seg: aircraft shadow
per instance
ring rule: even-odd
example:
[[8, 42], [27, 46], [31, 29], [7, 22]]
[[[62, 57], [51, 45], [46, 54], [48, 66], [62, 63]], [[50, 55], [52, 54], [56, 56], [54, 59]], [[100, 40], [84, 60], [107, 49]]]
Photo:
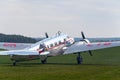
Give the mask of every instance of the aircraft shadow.
[[[74, 65], [79, 66], [117, 66], [119, 65], [111, 64], [86, 64], [82, 63], [84, 64], [71, 63], [48, 63], [44, 64], [36, 62], [27, 62], [29, 63], [25, 62], [24, 63], [20, 62], [21, 63], [18, 62], [16, 66], [30, 67], [42, 65], [66, 65], [70, 66]], [[0, 67], [1, 65], [4, 66], [13, 66], [12, 63], [0, 63]]]
[[[119, 65], [107, 64], [82, 64], [68, 63], [48, 63], [44, 64], [38, 63], [19, 63], [15, 66], [29, 67], [37, 66], [41, 65], [42, 66], [46, 65], [44, 66], [51, 65], [56, 65], [63, 66], [61, 65], [71, 66], [75, 66], [73, 65], [80, 66], [117, 66]], [[8, 66], [14, 66], [11, 64], [3, 64], [1, 65]]]

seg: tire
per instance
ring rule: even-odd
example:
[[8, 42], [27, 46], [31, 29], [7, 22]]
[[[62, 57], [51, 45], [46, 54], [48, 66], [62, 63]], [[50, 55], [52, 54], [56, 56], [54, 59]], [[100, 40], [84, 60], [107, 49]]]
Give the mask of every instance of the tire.
[[46, 64], [47, 62], [46, 58], [45, 60], [41, 60], [42, 65], [43, 64]]
[[77, 62], [78, 64], [82, 64], [82, 60], [83, 62], [82, 57], [77, 57]]

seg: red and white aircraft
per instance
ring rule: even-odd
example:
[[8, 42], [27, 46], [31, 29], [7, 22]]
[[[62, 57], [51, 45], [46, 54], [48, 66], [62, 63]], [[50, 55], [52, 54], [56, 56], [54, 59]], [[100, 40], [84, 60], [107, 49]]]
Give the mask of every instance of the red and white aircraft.
[[[27, 48], [19, 50], [3, 51], [0, 52], [0, 55], [9, 55], [12, 61], [13, 61], [13, 65], [16, 65], [16, 62], [28, 60], [40, 59], [43, 64], [47, 62], [46, 61], [48, 57], [61, 55], [70, 54], [76, 53], [78, 54], [77, 59], [77, 63], [80, 64], [82, 63], [82, 58], [80, 54], [82, 53], [80, 52], [83, 52], [88, 51], [92, 57], [92, 55], [91, 50], [95, 50], [100, 49], [113, 47], [120, 46], [120, 41], [114, 42], [98, 42], [92, 43], [87, 39], [85, 37], [83, 33], [84, 32], [81, 32], [83, 39], [83, 40], [76, 42], [75, 43], [74, 39], [65, 34], [61, 34], [59, 31], [59, 33], [52, 37], [48, 37], [47, 33], [46, 36], [47, 38], [40, 41], [34, 44], [29, 44], [29, 46]], [[11, 46], [13, 47], [16, 46], [12, 44]], [[11, 44], [9, 44], [4, 45], [7, 46]]]

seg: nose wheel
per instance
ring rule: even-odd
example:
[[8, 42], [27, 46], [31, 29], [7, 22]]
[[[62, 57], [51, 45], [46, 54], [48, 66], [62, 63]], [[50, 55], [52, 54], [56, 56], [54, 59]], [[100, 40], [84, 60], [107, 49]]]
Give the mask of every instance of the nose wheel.
[[16, 61], [14, 61], [13, 64], [13, 66], [16, 66]]
[[42, 65], [43, 64], [46, 64], [47, 63], [47, 59], [43, 59], [45, 60], [41, 60]]
[[77, 63], [80, 64], [82, 64], [83, 60], [82, 56], [81, 56], [79, 52], [77, 58]]
[[41, 56], [40, 55], [40, 59], [42, 64], [46, 64], [47, 62], [47, 56], [43, 56], [45, 55]]

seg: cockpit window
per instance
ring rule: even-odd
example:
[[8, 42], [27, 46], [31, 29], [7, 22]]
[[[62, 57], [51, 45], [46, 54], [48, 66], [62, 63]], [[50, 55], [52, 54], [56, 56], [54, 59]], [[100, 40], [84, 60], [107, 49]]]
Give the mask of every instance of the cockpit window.
[[47, 47], [48, 48], [49, 48], [48, 44]]
[[46, 47], [42, 44], [40, 44], [39, 48], [41, 49]]
[[67, 38], [70, 38], [68, 35]]

